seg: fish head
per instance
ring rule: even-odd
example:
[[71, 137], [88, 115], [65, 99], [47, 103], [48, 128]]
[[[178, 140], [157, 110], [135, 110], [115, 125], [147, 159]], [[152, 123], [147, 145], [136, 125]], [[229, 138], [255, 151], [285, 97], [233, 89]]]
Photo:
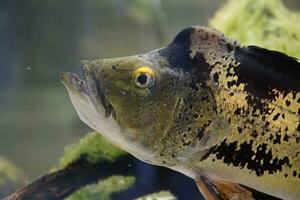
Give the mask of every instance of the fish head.
[[91, 61], [83, 61], [82, 67], [83, 77], [83, 81], [75, 74], [64, 71], [61, 75], [61, 80], [68, 91], [72, 102], [81, 120], [93, 129], [101, 133], [114, 144], [121, 148], [146, 161], [156, 163], [161, 161], [154, 158], [158, 149], [165, 132], [167, 132], [174, 119], [174, 115], [177, 111], [180, 97], [179, 87], [180, 79], [184, 78], [180, 71], [173, 70], [168, 67], [168, 63], [156, 51], [146, 54], [120, 58], [102, 59]]
[[190, 41], [197, 32], [195, 28], [188, 28], [177, 35], [173, 41], [167, 46], [147, 53], [126, 57], [106, 59], [100, 59], [92, 61], [83, 61], [82, 69], [84, 80], [80, 80], [76, 74], [64, 73], [60, 77], [69, 92], [73, 104], [81, 120], [95, 130], [102, 134], [113, 143], [142, 160], [159, 165], [166, 163], [179, 157], [188, 157], [192, 151], [200, 150], [199, 143], [203, 146], [207, 145], [208, 137], [204, 137], [202, 143], [197, 135], [203, 135], [201, 131], [208, 127], [215, 116], [215, 102], [211, 90], [206, 83], [209, 78], [209, 67], [201, 53], [192, 57], [193, 52], [191, 50], [195, 45], [191, 46]]

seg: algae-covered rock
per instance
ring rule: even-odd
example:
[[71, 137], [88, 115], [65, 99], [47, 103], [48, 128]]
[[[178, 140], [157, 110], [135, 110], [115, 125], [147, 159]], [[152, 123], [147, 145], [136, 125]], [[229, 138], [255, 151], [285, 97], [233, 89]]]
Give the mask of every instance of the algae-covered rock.
[[100, 180], [97, 184], [93, 184], [85, 187], [79, 190], [66, 199], [67, 200], [109, 200], [112, 198], [110, 198], [113, 193], [122, 191], [133, 185], [135, 181], [135, 178], [131, 176], [126, 177], [122, 176], [113, 176], [105, 180], [101, 181]]
[[168, 191], [162, 191], [157, 193], [156, 193], [144, 196], [145, 197], [141, 197], [134, 200], [177, 200], [177, 198], [172, 194]]
[[[60, 161], [59, 166], [52, 170], [53, 171], [60, 169], [68, 168], [70, 164], [75, 162], [84, 156], [87, 161], [92, 164], [110, 161], [113, 164], [119, 158], [126, 155], [127, 153], [115, 147], [111, 144], [100, 134], [95, 132], [89, 134], [79, 141], [78, 143], [70, 145], [65, 148], [65, 152]], [[127, 189], [132, 186], [135, 182], [135, 177], [130, 176], [113, 175], [105, 179], [101, 180], [100, 179], [97, 183], [86, 186], [78, 190], [67, 198], [65, 200], [110, 200], [113, 193], [120, 192]], [[168, 191], [163, 191], [156, 193], [152, 194], [136, 199], [137, 200], [176, 200], [177, 198]], [[120, 168], [125, 166], [119, 166]]]
[[114, 146], [109, 142], [100, 134], [96, 132], [92, 132], [79, 141], [78, 143], [70, 145], [65, 148], [65, 152], [64, 154], [60, 159], [59, 167], [60, 169], [65, 167], [69, 164], [80, 158], [80, 157], [84, 155], [89, 162], [94, 163], [98, 162], [102, 160], [109, 160], [113, 162], [118, 157], [126, 155], [127, 153], [119, 149]]
[[[92, 164], [100, 163], [104, 161], [113, 163], [118, 158], [126, 155], [127, 153], [115, 147], [110, 143], [100, 134], [96, 132], [94, 132], [87, 135], [78, 142], [78, 143], [70, 145], [65, 148], [65, 152], [60, 161], [59, 166], [52, 170], [53, 171], [67, 167], [70, 164], [83, 157], [84, 156], [87, 161]], [[102, 180], [100, 180], [94, 184], [89, 185], [78, 190], [66, 199], [69, 200], [110, 200], [111, 194], [122, 191], [128, 188], [134, 184], [135, 178], [131, 176], [118, 176], [114, 175]], [[120, 168], [125, 166], [119, 166]]]
[[239, 41], [244, 44], [252, 44], [275, 50], [281, 51], [291, 56], [300, 58], [300, 28], [299, 24], [300, 20], [300, 13], [291, 11], [284, 6], [281, 0], [229, 0], [216, 14], [210, 22], [211, 26], [222, 31], [227, 35]]
[[18, 187], [24, 184], [26, 180], [26, 177], [22, 171], [17, 167], [6, 159], [4, 157], [0, 156], [0, 199], [5, 196], [12, 192]]

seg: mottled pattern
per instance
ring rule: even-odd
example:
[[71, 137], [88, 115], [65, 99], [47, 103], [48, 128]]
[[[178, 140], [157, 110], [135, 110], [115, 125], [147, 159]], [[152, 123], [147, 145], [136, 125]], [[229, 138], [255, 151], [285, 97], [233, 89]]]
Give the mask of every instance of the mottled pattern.
[[[207, 192], [206, 197], [213, 196], [224, 199], [252, 199], [258, 196], [246, 186], [267, 194], [286, 199], [297, 199], [300, 195], [300, 65], [297, 60], [281, 53], [254, 46], [244, 46], [233, 40], [228, 38], [218, 31], [207, 27], [191, 27], [181, 31], [168, 46], [141, 55], [111, 59], [102, 59], [84, 63], [83, 69], [85, 81], [78, 80], [74, 75], [69, 74], [63, 81], [69, 92], [73, 103], [79, 115], [84, 122], [107, 137], [110, 141], [144, 161], [176, 170], [198, 181], [200, 190]], [[142, 67], [153, 74], [153, 85], [146, 87], [139, 87], [133, 78], [134, 72]], [[211, 188], [200, 188], [207, 187], [200, 177], [211, 183]]]
[[[176, 36], [175, 40], [165, 49], [160, 50], [160, 55], [166, 57], [171, 67], [180, 68], [191, 76], [189, 88], [185, 90], [190, 92], [182, 100], [184, 105], [179, 112], [179, 116], [173, 127], [164, 140], [164, 147], [161, 155], [168, 160], [171, 160], [163, 154], [172, 154], [175, 158], [185, 158], [182, 160], [191, 160], [190, 167], [198, 169], [202, 172], [239, 182], [267, 193], [287, 197], [283, 189], [275, 187], [271, 189], [259, 184], [265, 184], [269, 181], [284, 181], [282, 187], [289, 187], [294, 193], [291, 198], [300, 190], [300, 146], [299, 142], [300, 134], [300, 64], [293, 58], [281, 53], [253, 46], [246, 47], [241, 45], [237, 42], [227, 38], [220, 32], [210, 28], [202, 27], [195, 27], [184, 30]], [[231, 174], [222, 174], [225, 167], [230, 165]], [[240, 170], [243, 177], [235, 177], [235, 170]], [[202, 86], [200, 90], [195, 89], [197, 84]], [[269, 175], [264, 182], [264, 180], [265, 174]], [[173, 52], [181, 53], [177, 56]], [[196, 122], [192, 116], [196, 116]], [[256, 182], [257, 177], [261, 180]]]
[[[204, 70], [205, 74], [208, 70], [210, 79], [205, 79], [205, 83], [212, 89], [216, 104], [218, 117], [228, 120], [230, 130], [220, 143], [211, 147], [209, 151], [203, 156], [202, 161], [212, 162], [219, 160], [226, 165], [230, 165], [237, 170], [245, 171], [245, 177], [240, 177], [245, 181], [252, 176], [256, 176], [263, 179], [265, 174], [271, 175], [274, 174], [278, 175], [272, 181], [282, 181], [290, 187], [300, 191], [300, 146], [299, 142], [300, 134], [300, 65], [295, 59], [278, 52], [271, 51], [257, 47], [252, 46], [248, 47], [241, 46], [234, 42], [228, 39], [220, 33], [210, 29], [197, 27], [194, 31], [190, 38], [191, 42], [191, 57], [195, 59], [198, 54], [202, 54], [209, 65], [209, 69]], [[263, 188], [256, 184], [256, 189]], [[201, 167], [201, 162], [195, 165]]]

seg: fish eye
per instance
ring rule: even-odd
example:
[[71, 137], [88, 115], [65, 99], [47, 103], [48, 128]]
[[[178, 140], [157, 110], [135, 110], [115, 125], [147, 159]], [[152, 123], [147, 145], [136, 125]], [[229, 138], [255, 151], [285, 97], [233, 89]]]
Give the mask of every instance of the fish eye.
[[154, 82], [154, 73], [151, 68], [144, 66], [137, 68], [133, 73], [133, 80], [137, 86], [143, 88], [152, 86]]

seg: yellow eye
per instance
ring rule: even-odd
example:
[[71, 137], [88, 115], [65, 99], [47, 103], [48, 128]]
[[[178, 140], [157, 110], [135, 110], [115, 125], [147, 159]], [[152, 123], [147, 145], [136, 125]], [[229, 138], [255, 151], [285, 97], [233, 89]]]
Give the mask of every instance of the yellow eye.
[[142, 66], [138, 68], [133, 72], [133, 80], [137, 86], [141, 87], [143, 88], [152, 86], [154, 83], [154, 73], [152, 69], [148, 67], [144, 66]]

